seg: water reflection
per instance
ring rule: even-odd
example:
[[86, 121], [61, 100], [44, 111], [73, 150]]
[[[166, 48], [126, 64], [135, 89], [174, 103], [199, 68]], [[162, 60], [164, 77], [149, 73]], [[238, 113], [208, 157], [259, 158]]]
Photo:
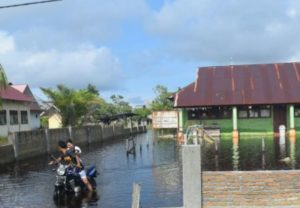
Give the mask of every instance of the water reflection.
[[296, 141], [295, 137], [290, 137], [290, 151], [289, 149], [290, 153], [291, 163], [291, 168], [294, 169], [296, 168], [296, 148], [295, 139]]
[[94, 193], [89, 193], [83, 196], [77, 197], [70, 195], [71, 196], [57, 197], [53, 197], [53, 200], [56, 206], [58, 207], [77, 208], [86, 208], [90, 206], [97, 206], [97, 203], [99, 199], [97, 192], [92, 192]]
[[280, 158], [282, 159], [286, 157], [286, 137], [284, 136], [280, 136], [279, 139], [279, 144]]
[[232, 158], [233, 162], [232, 161], [233, 166], [233, 170], [235, 171], [239, 170], [239, 158], [240, 160], [239, 151], [239, 145], [238, 140], [239, 139], [235, 138], [233, 140], [232, 154]]
[[215, 140], [215, 170], [218, 171], [219, 169], [219, 152], [220, 140], [221, 139], [217, 138]]
[[265, 170], [266, 166], [266, 155], [265, 142], [265, 138], [262, 138], [262, 147], [261, 151], [262, 157], [262, 170]]

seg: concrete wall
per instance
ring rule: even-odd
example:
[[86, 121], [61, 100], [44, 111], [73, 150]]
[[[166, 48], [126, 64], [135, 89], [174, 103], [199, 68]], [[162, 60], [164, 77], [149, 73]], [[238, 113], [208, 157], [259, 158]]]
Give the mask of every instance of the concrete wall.
[[[116, 126], [89, 126], [83, 127], [67, 128], [47, 129], [30, 131], [18, 132], [13, 133], [9, 135], [9, 141], [13, 144], [6, 147], [0, 146], [1, 156], [4, 159], [0, 159], [0, 164], [16, 160], [20, 160], [28, 158], [35, 156], [57, 151], [57, 143], [61, 140], [65, 141], [71, 137], [75, 145], [87, 145], [91, 143], [99, 142], [115, 138], [119, 136], [126, 136], [131, 133], [130, 129], [126, 129], [122, 126], [114, 125]], [[145, 127], [139, 127], [134, 131], [137, 133], [145, 132]], [[138, 128], [141, 131], [137, 131]], [[5, 154], [5, 156], [1, 155]]]
[[87, 130], [88, 131], [87, 127], [74, 127], [76, 128], [72, 128], [71, 138], [74, 144], [83, 145], [87, 145], [89, 143], [88, 138], [88, 134]]
[[123, 125], [114, 125], [114, 135], [117, 136], [124, 135], [125, 134], [124, 127]]
[[57, 147], [58, 141], [62, 140], [65, 141], [70, 138], [69, 129], [67, 128], [58, 128], [56, 129], [49, 129], [48, 132], [48, 150], [50, 150], [50, 152], [55, 151], [57, 151]]
[[216, 172], [206, 171], [202, 173], [202, 179], [203, 207], [214, 207], [223, 206], [221, 207], [245, 206], [258, 207], [275, 206], [279, 207], [286, 206], [291, 206], [296, 207], [300, 206], [300, 170], [286, 170], [282, 171], [224, 171]]
[[102, 129], [102, 139], [105, 140], [113, 137], [114, 135], [113, 128], [110, 126], [103, 126]]
[[6, 145], [0, 146], [0, 151], [1, 155], [0, 160], [0, 165], [13, 162], [14, 160], [15, 162], [14, 151], [13, 145], [9, 144], [10, 145]]
[[100, 126], [91, 126], [87, 127], [88, 129], [88, 135], [89, 143], [91, 143], [98, 142], [103, 140], [102, 133], [102, 127]]
[[47, 151], [47, 143], [44, 131], [42, 130], [36, 130], [32, 131], [27, 131], [14, 133], [12, 141], [14, 148], [15, 153], [15, 157], [19, 159], [23, 159], [34, 156], [39, 155], [45, 154]]

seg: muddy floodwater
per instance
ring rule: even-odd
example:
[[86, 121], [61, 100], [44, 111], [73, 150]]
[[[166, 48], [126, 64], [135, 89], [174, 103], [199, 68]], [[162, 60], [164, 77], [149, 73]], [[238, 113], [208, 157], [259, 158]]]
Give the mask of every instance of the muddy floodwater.
[[[136, 136], [136, 155], [126, 156], [126, 139], [122, 138], [100, 144], [94, 144], [88, 147], [82, 147], [83, 152], [82, 159], [87, 165], [95, 165], [100, 173], [96, 180], [98, 185], [96, 194], [89, 198], [73, 199], [58, 203], [53, 200], [53, 194], [55, 179], [55, 173], [52, 167], [48, 165], [49, 160], [47, 156], [40, 157], [1, 167], [0, 172], [0, 207], [16, 207], [20, 208], [35, 207], [83, 207], [124, 208], [131, 207], [131, 200], [132, 186], [134, 182], [141, 184], [141, 207], [177, 207], [182, 206], [182, 186], [181, 153], [180, 148], [174, 139], [158, 139], [151, 130], [147, 133]], [[202, 170], [216, 171], [221, 170], [229, 171], [236, 170], [269, 170], [292, 169], [300, 169], [300, 143], [297, 139], [293, 140], [267, 137], [258, 137], [254, 138], [240, 138], [239, 143], [234, 143], [231, 138], [220, 138], [220, 142], [213, 144], [204, 143], [202, 150]]]

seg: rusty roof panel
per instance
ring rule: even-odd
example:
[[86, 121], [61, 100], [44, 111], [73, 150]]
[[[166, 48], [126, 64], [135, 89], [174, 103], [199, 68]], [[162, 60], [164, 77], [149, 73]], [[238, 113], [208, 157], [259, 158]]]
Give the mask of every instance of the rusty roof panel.
[[224, 105], [267, 104], [294, 103], [300, 103], [300, 62], [296, 62], [294, 63], [259, 64], [251, 65], [237, 65], [210, 67], [203, 67], [199, 68], [196, 81], [192, 83], [178, 92], [175, 107], [184, 107]]

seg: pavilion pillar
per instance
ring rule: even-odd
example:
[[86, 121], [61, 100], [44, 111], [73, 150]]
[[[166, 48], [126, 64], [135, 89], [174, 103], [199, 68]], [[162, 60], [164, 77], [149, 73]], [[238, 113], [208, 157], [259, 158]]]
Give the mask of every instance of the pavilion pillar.
[[290, 125], [289, 136], [294, 138], [296, 136], [295, 127], [294, 111], [294, 105], [290, 105], [289, 108], [289, 121]]
[[237, 108], [235, 105], [232, 109], [232, 115], [233, 127], [233, 131], [232, 136], [234, 140], [237, 140], [239, 136], [237, 121]]
[[181, 144], [183, 144], [184, 138], [183, 125], [184, 127], [184, 109], [179, 109], [178, 124], [178, 142]]

